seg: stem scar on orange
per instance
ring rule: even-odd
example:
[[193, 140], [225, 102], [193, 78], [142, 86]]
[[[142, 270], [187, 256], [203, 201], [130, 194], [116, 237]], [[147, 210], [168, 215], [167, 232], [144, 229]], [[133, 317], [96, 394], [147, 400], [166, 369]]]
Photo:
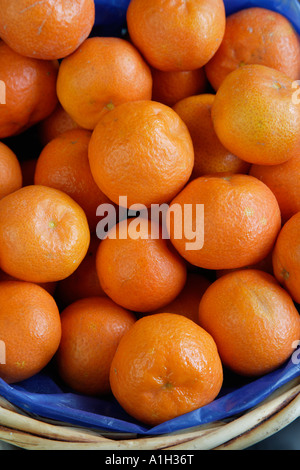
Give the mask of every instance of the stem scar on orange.
[[110, 372], [110, 382], [112, 393], [124, 409], [132, 416], [142, 422], [152, 426], [192, 411], [213, 401], [220, 391], [223, 381], [223, 369], [216, 345], [211, 335], [191, 320], [181, 315], [170, 313], [162, 313], [148, 316], [138, 320], [122, 338], [112, 361]]

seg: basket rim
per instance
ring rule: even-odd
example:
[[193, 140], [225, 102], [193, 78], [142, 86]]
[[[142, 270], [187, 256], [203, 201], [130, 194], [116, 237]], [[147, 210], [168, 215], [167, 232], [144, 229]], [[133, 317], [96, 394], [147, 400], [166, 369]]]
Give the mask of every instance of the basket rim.
[[0, 440], [17, 447], [29, 450], [101, 450], [112, 451], [130, 450], [134, 451], [145, 450], [168, 450], [172, 451], [191, 450], [242, 450], [272, 435], [285, 427], [296, 419], [300, 417], [300, 376], [283, 386], [257, 406], [243, 414], [220, 422], [215, 422], [161, 436], [140, 437], [136, 435], [106, 432], [53, 421], [31, 415], [19, 409], [0, 396]]

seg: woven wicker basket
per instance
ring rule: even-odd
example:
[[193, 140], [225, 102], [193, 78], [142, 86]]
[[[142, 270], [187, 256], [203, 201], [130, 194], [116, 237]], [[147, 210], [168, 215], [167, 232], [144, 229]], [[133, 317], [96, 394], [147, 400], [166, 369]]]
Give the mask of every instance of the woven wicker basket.
[[217, 422], [166, 435], [143, 438], [137, 436], [103, 432], [91, 429], [74, 427], [67, 424], [43, 419], [39, 417], [30, 415], [17, 408], [0, 396], [0, 440], [23, 449], [32, 450], [96, 450], [119, 451], [162, 450], [166, 451], [201, 450], [241, 450], [253, 445], [281, 430], [300, 416], [300, 376], [277, 390], [258, 406], [250, 410], [246, 413], [221, 422]]

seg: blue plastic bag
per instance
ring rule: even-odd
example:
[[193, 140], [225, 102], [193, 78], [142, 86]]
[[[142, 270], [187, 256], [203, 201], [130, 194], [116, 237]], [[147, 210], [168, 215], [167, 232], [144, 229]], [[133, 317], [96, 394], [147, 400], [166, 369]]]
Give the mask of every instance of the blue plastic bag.
[[[278, 388], [293, 379], [300, 376], [300, 347], [285, 365], [277, 370], [258, 379], [250, 380], [225, 372], [224, 384], [218, 397], [210, 404], [184, 415], [152, 428], [147, 427], [128, 416], [112, 396], [105, 398], [93, 398], [74, 393], [63, 384], [55, 374], [55, 369], [51, 364], [39, 374], [21, 383], [9, 385], [0, 379], [0, 394], [9, 401], [24, 410], [43, 417], [77, 425], [112, 431], [134, 433], [141, 435], [154, 435], [167, 433], [227, 418], [246, 411], [260, 403]], [[126, 11], [130, 0], [95, 0], [97, 18], [93, 34], [121, 36], [126, 28]], [[241, 9], [256, 6], [272, 9], [285, 15], [294, 25], [300, 34], [300, 3], [296, 0], [225, 0], [226, 13], [230, 14]]]

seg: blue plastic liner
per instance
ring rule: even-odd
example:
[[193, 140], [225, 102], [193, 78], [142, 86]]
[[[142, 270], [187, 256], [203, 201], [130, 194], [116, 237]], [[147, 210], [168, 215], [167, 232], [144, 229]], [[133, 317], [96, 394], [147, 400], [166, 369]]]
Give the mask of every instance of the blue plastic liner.
[[[126, 12], [129, 4], [129, 0], [95, 0], [96, 8], [96, 15], [95, 30], [96, 34], [101, 31], [105, 35], [111, 34], [114, 35], [122, 35], [122, 30], [126, 28]], [[224, 0], [227, 15], [242, 9], [256, 6], [266, 8], [280, 13], [287, 17], [293, 24], [300, 34], [300, 3], [296, 0], [228, 0]]]
[[[219, 395], [211, 404], [152, 428], [147, 427], [127, 415], [112, 396], [105, 398], [93, 398], [74, 393], [61, 383], [55, 374], [55, 367], [51, 364], [39, 374], [21, 383], [9, 385], [0, 379], [0, 395], [12, 403], [24, 410], [39, 416], [81, 426], [98, 429], [142, 435], [157, 435], [176, 431], [203, 424], [228, 418], [244, 412], [260, 403], [279, 387], [300, 376], [300, 349], [297, 349], [287, 363], [277, 370], [258, 379], [250, 380], [236, 376], [225, 370], [225, 377], [223, 386]], [[96, 24], [92, 35], [123, 35], [126, 28], [126, 11], [130, 0], [96, 0]], [[285, 15], [294, 25], [300, 34], [300, 3], [296, 0], [263, 0], [259, 1], [245, 0], [225, 0], [227, 15], [244, 8], [259, 6], [277, 11]]]
[[226, 377], [226, 370], [224, 384], [218, 397], [210, 404], [152, 428], [145, 426], [126, 414], [113, 397], [104, 399], [89, 397], [71, 392], [56, 379], [52, 377], [51, 371], [44, 371], [29, 379], [18, 384], [8, 385], [0, 378], [0, 394], [9, 401], [24, 410], [40, 416], [72, 424], [91, 428], [144, 435], [154, 435], [163, 434], [199, 425], [221, 420], [244, 412], [257, 405], [278, 388], [300, 375], [300, 349], [294, 351], [291, 359], [283, 366], [275, 371], [255, 380], [247, 382], [244, 378], [234, 376]]

